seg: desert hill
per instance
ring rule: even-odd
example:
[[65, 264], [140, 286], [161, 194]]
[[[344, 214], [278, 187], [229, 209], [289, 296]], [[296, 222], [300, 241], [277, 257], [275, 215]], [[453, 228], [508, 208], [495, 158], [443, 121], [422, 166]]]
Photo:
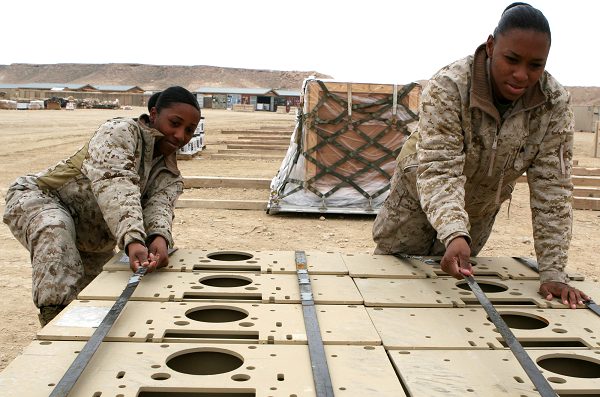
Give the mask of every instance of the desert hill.
[[231, 68], [208, 66], [174, 66], [131, 64], [11, 64], [9, 65], [0, 65], [0, 84], [33, 83], [62, 83], [102, 85], [135, 85], [147, 90], [154, 90], [163, 89], [172, 85], [180, 85], [192, 90], [202, 86], [224, 87], [300, 89], [303, 80], [312, 75], [323, 78], [331, 77], [314, 71], [285, 71]]
[[[26, 64], [17, 63], [8, 65], [0, 65], [0, 84], [37, 83], [64, 83], [102, 85], [136, 85], [146, 90], [154, 90], [163, 89], [171, 85], [180, 85], [192, 90], [202, 86], [251, 88], [261, 87], [299, 90], [304, 79], [310, 76], [325, 78], [333, 77], [314, 71], [283, 71], [219, 67], [202, 65], [194, 66], [127, 64]], [[572, 104], [577, 105], [600, 106], [600, 87], [567, 87], [572, 95]]]

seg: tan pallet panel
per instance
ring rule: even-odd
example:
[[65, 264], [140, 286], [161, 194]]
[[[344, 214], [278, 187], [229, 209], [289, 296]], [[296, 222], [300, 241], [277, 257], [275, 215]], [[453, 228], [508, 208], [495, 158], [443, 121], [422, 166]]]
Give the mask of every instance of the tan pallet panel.
[[[343, 258], [351, 276], [356, 277], [410, 278], [435, 278], [448, 275], [442, 271], [439, 263], [440, 257], [419, 257], [423, 259], [407, 258], [401, 258], [389, 255], [349, 254], [344, 254]], [[510, 257], [477, 257], [471, 259], [475, 276], [492, 276], [504, 279], [539, 279], [538, 273], [522, 263]]]
[[[282, 274], [274, 275], [247, 273], [241, 274], [186, 272], [157, 272], [145, 275], [132, 295], [131, 300], [168, 301], [208, 301], [229, 302], [242, 301], [258, 303], [301, 303], [297, 274]], [[325, 275], [311, 275], [311, 281], [315, 304], [362, 304], [363, 300], [352, 279], [347, 276]], [[103, 271], [79, 294], [78, 299], [116, 300], [126, 285], [131, 273], [123, 271]]]
[[[226, 304], [182, 302], [148, 302], [130, 301], [126, 305], [104, 341], [143, 342], [193, 342], [212, 343], [307, 344], [307, 338], [301, 305], [259, 304], [244, 303]], [[359, 305], [316, 305], [316, 312], [323, 342], [329, 344], [380, 345], [381, 340], [364, 307]], [[88, 340], [114, 302], [110, 301], [83, 301], [75, 300], [53, 320], [38, 332], [37, 338], [43, 340]]]
[[342, 257], [348, 269], [349, 275], [353, 277], [373, 277], [396, 278], [424, 278], [428, 277], [428, 272], [424, 271], [418, 260], [399, 258], [392, 255], [351, 254], [343, 254]]
[[[385, 349], [502, 349], [508, 347], [483, 308], [384, 308], [379, 307], [366, 309], [381, 337]], [[499, 307], [496, 309], [522, 345], [527, 348], [579, 348], [600, 349], [600, 319], [591, 310], [515, 308], [505, 308]]]
[[[416, 350], [412, 351], [390, 351], [389, 355], [401, 377], [409, 395], [414, 396], [440, 397], [455, 396], [473, 396], [540, 397], [526, 373], [510, 350], [455, 350], [447, 351]], [[600, 395], [600, 351], [581, 350], [577, 351], [567, 350], [527, 350], [528, 354], [537, 365], [552, 387], [561, 396], [569, 396]]]
[[[261, 345], [161, 344], [114, 342], [105, 342], [99, 348], [72, 390], [70, 397], [114, 396], [127, 397], [158, 397], [177, 396], [176, 392], [204, 393], [208, 396], [218, 396], [228, 392], [230, 397], [316, 397], [308, 349], [306, 345]], [[369, 397], [397, 397], [406, 396], [383, 347], [377, 346], [340, 346], [330, 345], [325, 348], [333, 389], [337, 395]], [[83, 346], [83, 342], [65, 342], [35, 341], [0, 374], [0, 389], [3, 397], [47, 397], [73, 360], [76, 354]]]
[[[372, 278], [355, 278], [354, 280], [363, 298], [366, 306], [411, 307], [463, 307], [467, 305], [479, 305], [476, 297], [469, 289], [466, 281], [447, 277], [441, 277], [436, 279], [394, 279]], [[566, 308], [559, 300], [547, 301], [538, 294], [539, 280], [503, 280], [479, 277], [475, 279], [494, 305], [512, 306], [517, 305], [528, 305], [543, 308]], [[598, 283], [583, 281], [574, 281], [570, 283], [591, 296], [600, 296], [600, 288]]]
[[[199, 249], [178, 249], [169, 256], [169, 265], [159, 271], [192, 271], [196, 270], [223, 271], [248, 271], [266, 273], [296, 273], [295, 251], [246, 251]], [[348, 275], [348, 270], [340, 252], [305, 251], [306, 255], [308, 270], [311, 274], [323, 274]], [[103, 270], [129, 270], [129, 264], [127, 256], [121, 251], [105, 264]]]

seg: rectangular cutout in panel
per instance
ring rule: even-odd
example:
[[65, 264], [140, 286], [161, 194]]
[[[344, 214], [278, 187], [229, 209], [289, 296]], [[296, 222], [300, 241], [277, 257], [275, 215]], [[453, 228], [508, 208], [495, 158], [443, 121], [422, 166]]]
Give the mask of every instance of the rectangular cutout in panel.
[[227, 266], [226, 268], [222, 266], [208, 265], [193, 265], [193, 270], [204, 271], [224, 271], [231, 272], [229, 271], [242, 272], [246, 272], [261, 273], [261, 266]]
[[164, 334], [164, 338], [189, 339], [221, 339], [228, 340], [226, 339], [245, 340], [258, 340], [259, 337], [258, 333], [240, 334], [221, 334], [199, 333], [193, 333], [177, 331], [168, 331]]
[[[528, 340], [524, 341], [519, 339], [520, 344], [525, 348], [586, 348], [590, 348], [586, 344], [579, 340]], [[508, 347], [508, 344], [503, 340], [498, 340], [504, 347]]]
[[136, 396], [141, 397], [256, 397], [256, 393], [235, 393], [227, 392], [223, 393], [211, 392], [182, 392], [167, 390], [162, 391], [142, 391]]
[[183, 300], [237, 300], [262, 301], [262, 294], [257, 294], [225, 295], [221, 295], [201, 294], [203, 295], [192, 293], [183, 293]]
[[[528, 306], [537, 307], [537, 305], [534, 301], [530, 301], [518, 300], [512, 301], [504, 299], [489, 299], [491, 303], [495, 306]], [[476, 299], [474, 301], [470, 299], [462, 299], [467, 304], [480, 304]]]

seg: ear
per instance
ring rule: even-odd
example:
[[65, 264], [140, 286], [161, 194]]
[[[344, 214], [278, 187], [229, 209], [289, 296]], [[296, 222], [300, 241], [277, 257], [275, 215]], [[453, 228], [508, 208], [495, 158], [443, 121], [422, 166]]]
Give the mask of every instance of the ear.
[[152, 107], [150, 110], [150, 112], [149, 117], [152, 124], [154, 124], [155, 121], [157, 117], [157, 111], [156, 107]]
[[490, 34], [487, 39], [486, 44], [486, 53], [488, 57], [488, 58], [492, 58], [494, 47], [494, 36]]

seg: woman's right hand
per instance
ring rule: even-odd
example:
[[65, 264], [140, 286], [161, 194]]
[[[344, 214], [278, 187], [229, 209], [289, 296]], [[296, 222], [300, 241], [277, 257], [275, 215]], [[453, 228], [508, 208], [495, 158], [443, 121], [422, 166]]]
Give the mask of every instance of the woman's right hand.
[[457, 279], [461, 279], [465, 276], [472, 275], [472, 269], [470, 261], [470, 256], [471, 252], [470, 247], [467, 241], [464, 237], [455, 237], [448, 245], [444, 255], [440, 263], [443, 271]]
[[147, 272], [150, 272], [156, 268], [157, 264], [157, 258], [152, 254], [149, 255], [147, 247], [143, 244], [138, 242], [131, 242], [127, 247], [127, 254], [129, 258], [130, 267], [133, 272], [135, 272], [142, 266], [148, 268]]

